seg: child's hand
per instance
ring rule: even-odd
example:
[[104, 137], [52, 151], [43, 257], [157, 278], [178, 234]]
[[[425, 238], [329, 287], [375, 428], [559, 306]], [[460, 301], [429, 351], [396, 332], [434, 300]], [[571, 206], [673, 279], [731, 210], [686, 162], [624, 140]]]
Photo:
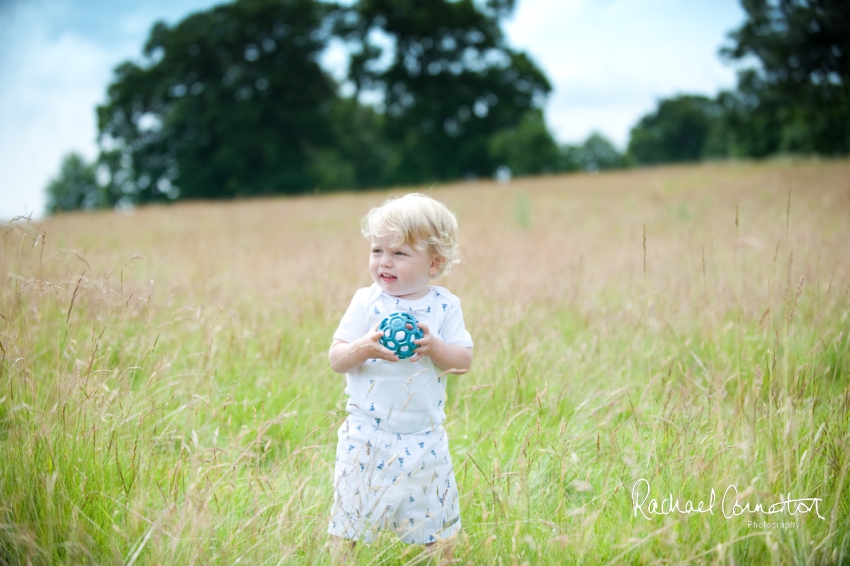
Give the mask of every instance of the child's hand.
[[337, 373], [346, 373], [361, 365], [370, 359], [381, 359], [393, 362], [399, 361], [398, 356], [378, 342], [383, 334], [377, 330], [377, 325], [359, 339], [350, 343], [340, 340], [334, 340], [329, 350], [328, 355], [331, 369]]
[[426, 356], [430, 355], [435, 346], [436, 342], [440, 340], [430, 333], [427, 325], [419, 321], [417, 325], [423, 332], [423, 338], [413, 341], [417, 346], [415, 353], [409, 360], [411, 362], [415, 362]]
[[366, 334], [362, 339], [364, 342], [363, 347], [368, 350], [368, 359], [381, 359], [395, 362], [399, 361], [398, 356], [380, 343], [380, 339], [383, 335], [383, 332], [377, 330], [379, 324], [376, 324], [372, 329], [372, 331]]
[[409, 360], [415, 362], [428, 355], [435, 366], [442, 369], [443, 373], [462, 374], [469, 370], [473, 356], [472, 348], [456, 345], [447, 344], [436, 335], [431, 334], [427, 325], [421, 322], [416, 325], [423, 331], [423, 338], [413, 341], [417, 346], [415, 353]]

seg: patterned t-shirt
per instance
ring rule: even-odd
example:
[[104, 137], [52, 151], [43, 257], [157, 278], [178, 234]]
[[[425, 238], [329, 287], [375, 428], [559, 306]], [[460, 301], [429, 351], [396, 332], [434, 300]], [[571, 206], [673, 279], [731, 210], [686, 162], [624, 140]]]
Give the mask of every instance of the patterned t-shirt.
[[[348, 372], [345, 392], [349, 397], [346, 408], [348, 412], [369, 422], [378, 429], [399, 433], [421, 433], [441, 425], [446, 417], [444, 409], [445, 401], [446, 377], [439, 377], [441, 370], [426, 356], [416, 362], [405, 360], [391, 362], [379, 359], [371, 359]], [[428, 326], [430, 332], [448, 344], [472, 348], [472, 339], [465, 327], [459, 299], [443, 287], [431, 286], [426, 297], [414, 300], [406, 300], [391, 296], [374, 284], [356, 292], [334, 335], [334, 339], [350, 343], [361, 338], [392, 312], [408, 312]]]

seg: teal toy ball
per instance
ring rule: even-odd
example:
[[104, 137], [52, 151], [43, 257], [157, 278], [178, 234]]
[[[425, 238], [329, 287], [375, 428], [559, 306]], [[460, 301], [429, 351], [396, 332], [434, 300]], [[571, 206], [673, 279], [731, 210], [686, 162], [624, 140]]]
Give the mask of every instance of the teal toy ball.
[[393, 352], [401, 359], [405, 359], [414, 355], [417, 346], [413, 341], [424, 337], [422, 330], [417, 325], [418, 321], [415, 317], [407, 313], [400, 312], [396, 312], [385, 318], [379, 325], [379, 329], [383, 334], [379, 340], [382, 345]]

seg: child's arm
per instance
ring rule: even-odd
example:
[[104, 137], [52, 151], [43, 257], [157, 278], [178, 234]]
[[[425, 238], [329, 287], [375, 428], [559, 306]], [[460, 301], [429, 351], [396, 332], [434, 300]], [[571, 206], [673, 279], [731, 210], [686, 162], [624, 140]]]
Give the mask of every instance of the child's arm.
[[349, 343], [337, 339], [333, 341], [328, 354], [331, 367], [335, 372], [344, 374], [364, 363], [367, 359], [383, 359], [389, 361], [399, 361], [398, 356], [380, 344], [379, 340], [383, 333], [377, 330], [377, 325], [371, 331], [356, 341]]
[[438, 337], [430, 333], [426, 324], [418, 322], [418, 326], [423, 332], [423, 338], [415, 341], [417, 346], [415, 355], [410, 358], [411, 363], [417, 361], [427, 355], [436, 366], [453, 374], [459, 374], [466, 373], [470, 368], [473, 358], [473, 348], [452, 344], [447, 344]]

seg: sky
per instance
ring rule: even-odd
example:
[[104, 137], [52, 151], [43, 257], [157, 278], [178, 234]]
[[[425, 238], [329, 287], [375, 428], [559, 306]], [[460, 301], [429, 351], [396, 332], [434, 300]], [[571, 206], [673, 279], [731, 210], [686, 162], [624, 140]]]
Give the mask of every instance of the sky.
[[[549, 128], [560, 143], [580, 143], [595, 131], [603, 134], [624, 150], [630, 129], [641, 117], [655, 109], [658, 99], [683, 93], [713, 95], [736, 84], [736, 69], [719, 59], [718, 50], [726, 41], [727, 33], [743, 24], [744, 14], [737, 0], [517, 0], [517, 9], [503, 26], [510, 46], [527, 52], [546, 74], [554, 87], [544, 110]], [[97, 155], [95, 106], [103, 102], [114, 66], [128, 59], [138, 60], [152, 24], [160, 19], [172, 25], [193, 12], [219, 4], [218, 0], [149, 0], [133, 2], [118, 0], [0, 0], [0, 221], [20, 215], [44, 216], [45, 187], [58, 173], [62, 157], [73, 151], [92, 161]], [[329, 66], [339, 65], [340, 53], [329, 52], [325, 60]]]

